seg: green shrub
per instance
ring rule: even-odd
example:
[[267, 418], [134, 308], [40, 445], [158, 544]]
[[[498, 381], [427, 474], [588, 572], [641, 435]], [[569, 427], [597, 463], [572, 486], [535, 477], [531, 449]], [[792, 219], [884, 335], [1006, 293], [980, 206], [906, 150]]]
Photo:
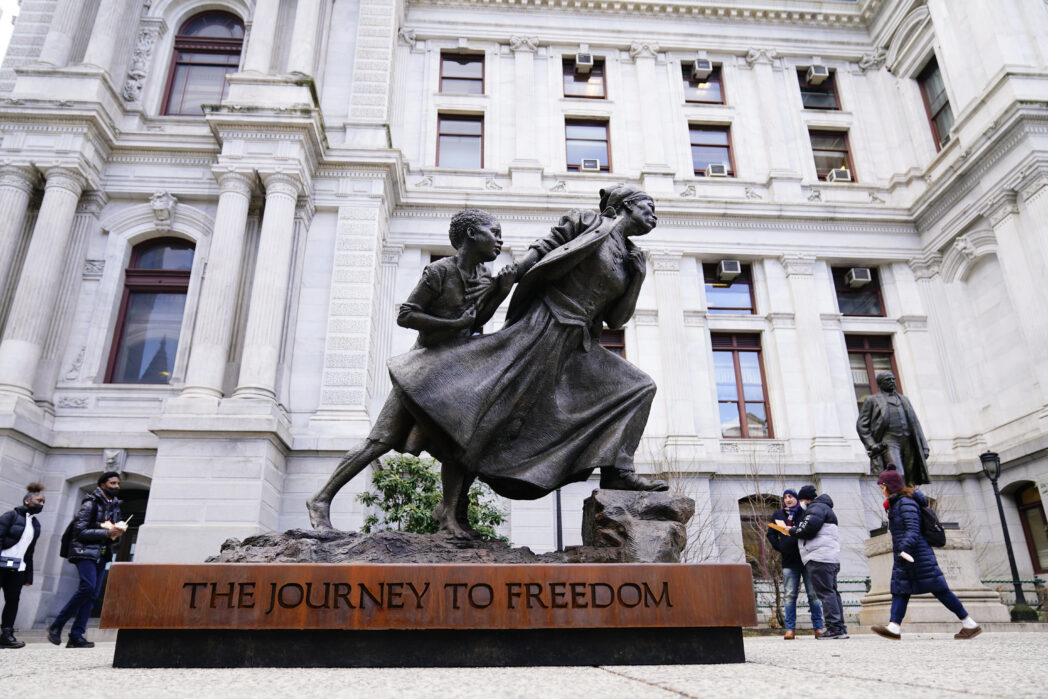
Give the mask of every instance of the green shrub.
[[[426, 534], [436, 533], [440, 527], [432, 513], [442, 498], [439, 463], [431, 458], [421, 458], [406, 454], [386, 456], [372, 472], [371, 487], [357, 496], [359, 501], [369, 507], [377, 507], [380, 513], [367, 516], [361, 529], [364, 533], [387, 530]], [[506, 520], [506, 514], [494, 501], [494, 494], [488, 486], [478, 483], [470, 489], [468, 513], [471, 526], [485, 538], [507, 539], [498, 536], [496, 528]]]

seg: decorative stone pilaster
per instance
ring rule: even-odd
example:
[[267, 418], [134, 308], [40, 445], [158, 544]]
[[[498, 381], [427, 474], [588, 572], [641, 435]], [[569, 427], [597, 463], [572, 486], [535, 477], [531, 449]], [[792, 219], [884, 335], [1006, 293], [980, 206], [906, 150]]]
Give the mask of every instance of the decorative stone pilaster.
[[8, 285], [14, 276], [12, 268], [21, 243], [29, 201], [38, 177], [32, 168], [10, 165], [5, 165], [0, 168], [0, 298], [3, 298]]
[[681, 294], [680, 271], [682, 254], [677, 252], [651, 254], [658, 312], [659, 342], [663, 380], [660, 390], [666, 408], [667, 439], [693, 438], [696, 428], [693, 406], [694, 391], [690, 380], [691, 372], [680, 369], [688, 366], [687, 343]]
[[294, 247], [294, 223], [297, 197], [302, 188], [298, 178], [284, 173], [273, 173], [265, 178], [265, 207], [251, 293], [238, 385], [234, 393], [234, 398], [260, 398], [274, 401], [278, 365], [286, 315], [292, 255]]
[[222, 389], [232, 334], [238, 284], [240, 276], [248, 209], [251, 194], [252, 176], [244, 172], [218, 169], [216, 174], [220, 187], [220, 192], [209, 256], [201, 291], [183, 397], [205, 397], [218, 400], [222, 395]]
[[[658, 44], [652, 42], [634, 41], [629, 48], [629, 54], [636, 67], [637, 89], [640, 97], [637, 102], [640, 120], [643, 126], [645, 136], [643, 140], [644, 156], [643, 172], [655, 175], [673, 175], [667, 163], [666, 152], [663, 140], [663, 130], [660, 126], [658, 105], [661, 95], [659, 91], [655, 65], [659, 49]], [[645, 181], [645, 187], [650, 189]]]
[[361, 4], [355, 44], [356, 58], [354, 62], [352, 87], [348, 112], [350, 128], [347, 133], [347, 143], [357, 146], [388, 147], [386, 127], [390, 120], [390, 90], [393, 68], [393, 58], [397, 41], [398, 0], [370, 0]]
[[377, 260], [386, 222], [384, 209], [376, 203], [359, 202], [340, 208], [338, 216], [324, 357], [320, 402], [311, 424], [317, 430], [358, 437], [367, 433], [371, 424], [368, 416], [367, 373], [370, 367], [369, 359], [375, 327], [374, 314], [381, 313], [381, 306], [376, 310], [375, 295]]
[[139, 30], [127, 75], [121, 90], [122, 96], [127, 103], [138, 104], [141, 99], [141, 95], [152, 59], [152, 54], [158, 39], [166, 33], [167, 26], [162, 18], [145, 18], [140, 22]]
[[394, 297], [396, 272], [404, 249], [403, 245], [385, 245], [381, 248], [377, 298], [375, 306], [376, 310], [372, 366], [369, 378], [369, 395], [377, 399], [385, 397], [391, 388], [391, 383], [386, 365], [391, 353], [391, 342], [398, 305]]
[[77, 204], [86, 182], [77, 171], [55, 166], [47, 171], [44, 197], [29, 246], [0, 347], [0, 391], [30, 397], [34, 380], [54, 310]]
[[534, 63], [538, 45], [538, 37], [513, 35], [510, 39], [510, 47], [514, 55], [514, 89], [513, 93], [515, 122], [514, 135], [515, 140], [514, 161], [510, 166], [514, 187], [536, 188], [541, 186], [541, 177], [542, 167], [537, 150], [539, 140], [535, 135], [535, 123], [542, 123], [542, 116], [536, 112], [544, 108], [534, 100]]

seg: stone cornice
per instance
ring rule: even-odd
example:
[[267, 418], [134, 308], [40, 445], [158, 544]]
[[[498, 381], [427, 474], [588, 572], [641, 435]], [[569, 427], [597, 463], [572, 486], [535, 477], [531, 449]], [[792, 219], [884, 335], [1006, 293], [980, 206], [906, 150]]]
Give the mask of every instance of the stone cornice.
[[518, 12], [536, 9], [595, 14], [655, 16], [664, 18], [703, 19], [718, 21], [843, 28], [867, 27], [885, 0], [860, 0], [854, 3], [840, 3], [828, 8], [827, 3], [797, 1], [786, 7], [780, 2], [776, 8], [758, 0], [718, 0], [707, 2], [692, 0], [581, 0], [517, 0], [512, 6], [503, 0], [408, 0], [411, 5], [422, 7], [430, 6], [445, 7], [506, 9]]

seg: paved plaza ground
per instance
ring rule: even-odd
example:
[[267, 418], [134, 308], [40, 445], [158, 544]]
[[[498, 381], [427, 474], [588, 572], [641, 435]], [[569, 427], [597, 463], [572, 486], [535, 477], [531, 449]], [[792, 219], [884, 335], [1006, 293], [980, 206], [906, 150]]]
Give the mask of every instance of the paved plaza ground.
[[746, 664], [723, 665], [457, 669], [318, 669], [118, 670], [111, 667], [115, 643], [107, 641], [87, 650], [64, 649], [34, 639], [22, 650], [0, 650], [0, 686], [13, 691], [7, 696], [92, 697], [296, 697], [480, 697], [581, 697], [775, 697], [804, 694], [825, 697], [963, 697], [1048, 697], [1048, 633], [985, 633], [970, 642], [954, 641], [949, 634], [913, 634], [897, 642], [861, 634], [842, 641], [816, 641], [810, 636], [787, 642], [778, 637], [746, 638]]

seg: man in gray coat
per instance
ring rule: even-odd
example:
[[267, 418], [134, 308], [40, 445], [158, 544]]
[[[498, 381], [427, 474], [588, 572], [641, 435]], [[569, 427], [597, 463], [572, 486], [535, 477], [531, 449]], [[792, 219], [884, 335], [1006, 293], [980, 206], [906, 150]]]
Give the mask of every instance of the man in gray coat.
[[908, 399], [896, 391], [895, 375], [888, 371], [882, 371], [875, 376], [880, 391], [867, 397], [863, 404], [856, 426], [857, 432], [871, 459], [871, 473], [878, 476], [888, 463], [894, 463], [902, 472], [907, 485], [913, 486], [930, 483], [926, 461], [930, 450], [920, 424]]
[[837, 588], [837, 578], [840, 567], [840, 547], [838, 535], [838, 521], [834, 512], [832, 499], [826, 494], [818, 495], [814, 485], [805, 485], [799, 490], [798, 499], [805, 512], [800, 522], [789, 529], [789, 535], [797, 538], [800, 555], [822, 606], [826, 633], [816, 636], [817, 640], [842, 639], [849, 638], [843, 616], [842, 600]]

